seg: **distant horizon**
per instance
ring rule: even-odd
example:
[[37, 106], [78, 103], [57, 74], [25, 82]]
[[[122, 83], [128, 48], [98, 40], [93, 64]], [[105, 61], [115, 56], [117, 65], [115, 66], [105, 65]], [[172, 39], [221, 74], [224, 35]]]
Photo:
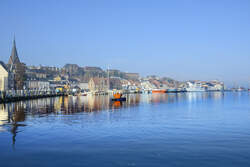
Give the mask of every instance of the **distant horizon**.
[[250, 40], [250, 1], [245, 0], [237, 1], [216, 1], [180, 0], [168, 2], [160, 0], [154, 2], [145, 0], [111, 1], [78, 1], [72, 2], [64, 0], [59, 2], [49, 0], [39, 1], [26, 0], [22, 1], [14, 0], [2, 0], [0, 4], [0, 16], [3, 26], [0, 32], [0, 60], [7, 64], [11, 51], [14, 34], [16, 39], [18, 53], [21, 61], [28, 65], [42, 65], [62, 67], [66, 64], [76, 64], [80, 66], [95, 66], [104, 69], [111, 68], [126, 72], [136, 72], [142, 76], [155, 75], [162, 77], [169, 77], [179, 81], [194, 80], [220, 80], [231, 86], [236, 85], [249, 87], [250, 81], [250, 50], [249, 46]]

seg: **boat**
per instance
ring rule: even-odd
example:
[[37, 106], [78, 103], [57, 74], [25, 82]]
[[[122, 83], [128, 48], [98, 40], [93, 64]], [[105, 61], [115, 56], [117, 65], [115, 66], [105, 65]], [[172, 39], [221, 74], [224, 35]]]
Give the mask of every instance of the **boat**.
[[240, 92], [246, 90], [244, 88], [240, 87], [236, 90], [236, 91]]
[[171, 89], [167, 89], [166, 93], [177, 93], [178, 91], [178, 89], [172, 88]]
[[87, 96], [87, 92], [80, 92], [76, 95], [79, 96]]
[[205, 92], [206, 91], [205, 88], [186, 88], [186, 91], [189, 92]]
[[187, 92], [202, 92], [206, 91], [206, 88], [201, 86], [203, 85], [199, 82], [187, 82], [188, 85], [186, 89]]
[[168, 91], [164, 89], [155, 89], [151, 91], [153, 92], [151, 93], [166, 93]]
[[85, 93], [81, 93], [81, 96], [87, 96], [87, 95], [86, 91]]
[[115, 93], [114, 95], [113, 93], [113, 98], [110, 100], [115, 101], [126, 101], [126, 97], [122, 97], [122, 93]]
[[122, 97], [118, 99], [114, 98], [110, 99], [113, 101], [126, 101], [126, 97]]
[[177, 92], [186, 92], [186, 89], [184, 88], [177, 88]]

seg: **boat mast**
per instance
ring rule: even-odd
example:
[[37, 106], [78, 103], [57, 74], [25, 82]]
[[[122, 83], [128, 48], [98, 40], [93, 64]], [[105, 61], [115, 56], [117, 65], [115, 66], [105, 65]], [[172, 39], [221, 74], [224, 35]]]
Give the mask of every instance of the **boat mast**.
[[108, 90], [109, 92], [110, 86], [109, 73], [109, 65], [108, 67]]

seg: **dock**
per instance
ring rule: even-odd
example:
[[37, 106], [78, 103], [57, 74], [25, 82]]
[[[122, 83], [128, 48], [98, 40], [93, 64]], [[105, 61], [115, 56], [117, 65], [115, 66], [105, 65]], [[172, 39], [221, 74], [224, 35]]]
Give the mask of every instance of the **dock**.
[[31, 90], [9, 90], [7, 91], [0, 91], [0, 104], [3, 103], [14, 102], [18, 101], [27, 100], [43, 98], [53, 97], [60, 96], [66, 96], [69, 94], [65, 92], [49, 91]]

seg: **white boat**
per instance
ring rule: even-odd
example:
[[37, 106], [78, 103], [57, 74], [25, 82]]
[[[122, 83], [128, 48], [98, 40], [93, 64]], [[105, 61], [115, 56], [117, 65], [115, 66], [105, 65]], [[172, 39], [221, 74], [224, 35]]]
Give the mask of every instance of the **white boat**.
[[187, 82], [187, 86], [186, 91], [189, 92], [202, 92], [206, 91], [205, 87], [202, 87], [202, 84], [199, 82]]
[[237, 91], [241, 92], [239, 91], [244, 91], [245, 89], [241, 87], [240, 86], [237, 90]]

